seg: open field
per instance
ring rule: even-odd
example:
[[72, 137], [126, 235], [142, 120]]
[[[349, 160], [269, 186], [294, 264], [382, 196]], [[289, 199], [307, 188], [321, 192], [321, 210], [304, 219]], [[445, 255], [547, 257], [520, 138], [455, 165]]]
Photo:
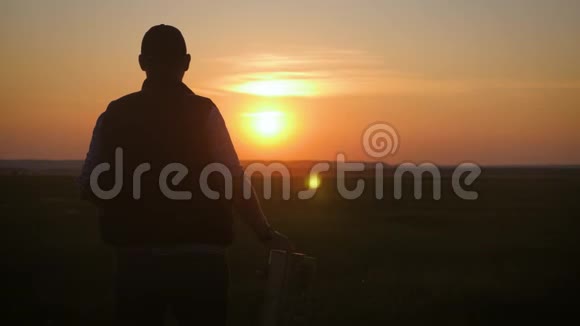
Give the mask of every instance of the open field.
[[[384, 199], [377, 200], [369, 193], [357, 200], [338, 200], [329, 179], [323, 179], [322, 187], [316, 197], [307, 201], [273, 199], [264, 203], [264, 208], [275, 226], [292, 238], [300, 250], [317, 257], [319, 265], [313, 303], [313, 325], [421, 325], [432, 324], [463, 325], [556, 323], [568, 315], [578, 319], [580, 282], [580, 170], [571, 168], [501, 169], [485, 169], [475, 185], [481, 198], [474, 201], [461, 201], [452, 192], [450, 179], [444, 179], [442, 200], [413, 200], [409, 178], [405, 179], [404, 198], [396, 201], [387, 188]], [[1, 289], [3, 318], [44, 325], [102, 325], [110, 322], [111, 304], [112, 251], [100, 243], [95, 211], [88, 203], [80, 201], [73, 176], [1, 176], [0, 181], [0, 231], [2, 263]], [[231, 265], [231, 325], [255, 325], [263, 283], [255, 271], [263, 267], [266, 255], [243, 226], [237, 225], [238, 236], [229, 253]], [[392, 179], [386, 176], [384, 185], [392, 185]], [[373, 188], [370, 180], [366, 188]]]

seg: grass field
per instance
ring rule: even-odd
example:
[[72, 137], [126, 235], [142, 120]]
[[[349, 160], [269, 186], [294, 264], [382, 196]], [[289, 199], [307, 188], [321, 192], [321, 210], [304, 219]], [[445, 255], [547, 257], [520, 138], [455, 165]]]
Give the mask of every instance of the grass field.
[[[413, 200], [409, 180], [405, 180], [406, 191], [402, 200], [394, 200], [388, 189], [383, 200], [375, 200], [369, 192], [362, 198], [350, 201], [338, 199], [329, 179], [324, 179], [317, 197], [307, 201], [273, 199], [263, 203], [266, 212], [275, 226], [293, 239], [299, 250], [318, 257], [318, 270], [312, 307], [312, 325], [418, 325], [557, 324], [566, 317], [578, 318], [580, 281], [580, 222], [580, 169], [502, 169], [485, 169], [475, 185], [480, 197], [474, 201], [461, 201], [450, 190], [450, 180], [444, 178], [442, 200]], [[112, 250], [100, 243], [95, 210], [88, 203], [80, 201], [74, 178], [65, 176], [2, 176], [0, 180], [0, 196], [2, 271], [2, 318], [18, 321], [11, 324], [62, 325], [103, 325], [110, 323], [112, 299], [111, 281], [113, 268]], [[265, 252], [242, 225], [237, 225], [237, 239], [229, 254], [231, 266], [231, 325], [255, 325], [263, 283], [256, 271], [265, 264]], [[385, 185], [393, 184], [387, 176]]]

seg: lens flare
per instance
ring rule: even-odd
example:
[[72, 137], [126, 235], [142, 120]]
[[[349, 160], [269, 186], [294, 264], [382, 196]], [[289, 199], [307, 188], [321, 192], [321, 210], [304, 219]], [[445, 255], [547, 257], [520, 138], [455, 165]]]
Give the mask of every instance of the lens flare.
[[316, 189], [320, 187], [321, 182], [320, 177], [316, 174], [310, 174], [308, 178], [308, 188], [312, 189]]

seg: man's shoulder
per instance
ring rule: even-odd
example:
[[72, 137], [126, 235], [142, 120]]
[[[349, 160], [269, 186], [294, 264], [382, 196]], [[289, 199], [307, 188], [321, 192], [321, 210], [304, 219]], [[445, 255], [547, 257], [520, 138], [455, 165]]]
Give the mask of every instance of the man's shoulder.
[[205, 97], [192, 93], [191, 94], [187, 94], [185, 98], [188, 107], [189, 107], [193, 109], [198, 109], [207, 110], [208, 112], [218, 108], [210, 98]]
[[131, 106], [136, 104], [142, 100], [143, 95], [141, 91], [137, 91], [123, 96], [110, 102], [109, 107], [108, 105], [107, 111], [111, 111], [123, 107]]
[[[120, 112], [124, 111], [124, 108], [140, 108], [144, 103], [146, 95], [142, 91], [138, 91], [126, 95], [112, 101], [109, 104], [106, 111], [107, 113]], [[201, 96], [194, 93], [191, 93], [184, 96], [185, 107], [191, 109], [199, 110], [208, 113], [217, 110], [217, 107], [210, 98]]]

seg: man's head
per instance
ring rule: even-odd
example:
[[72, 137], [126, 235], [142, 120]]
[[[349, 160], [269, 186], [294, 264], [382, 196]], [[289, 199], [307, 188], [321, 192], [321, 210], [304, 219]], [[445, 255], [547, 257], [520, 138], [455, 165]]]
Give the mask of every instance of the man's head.
[[147, 73], [147, 78], [166, 81], [181, 81], [185, 72], [189, 69], [190, 56], [187, 52], [185, 41], [180, 31], [175, 27], [161, 24], [154, 26], [147, 31], [143, 37], [139, 59], [141, 69]]

